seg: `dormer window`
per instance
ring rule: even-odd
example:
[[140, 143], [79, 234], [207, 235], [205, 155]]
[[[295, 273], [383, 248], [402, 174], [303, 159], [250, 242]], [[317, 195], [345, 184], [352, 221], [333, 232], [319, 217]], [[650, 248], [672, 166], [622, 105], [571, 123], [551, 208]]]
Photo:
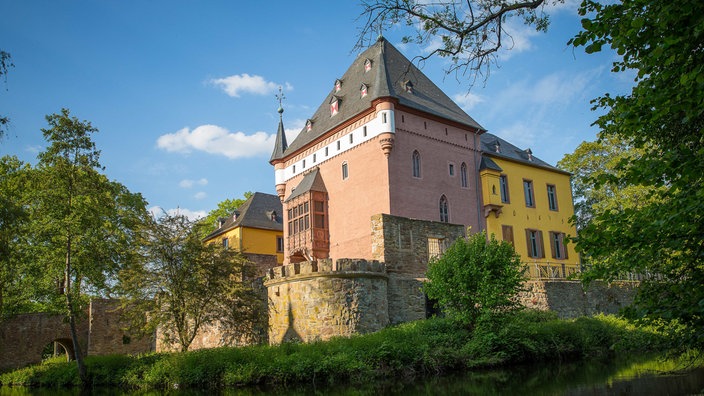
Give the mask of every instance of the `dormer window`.
[[529, 148], [525, 150], [525, 152], [527, 155], [528, 162], [529, 161], [533, 161], [532, 150]]
[[338, 79], [335, 82], [334, 86], [334, 90], [335, 92], [339, 92], [341, 90], [342, 80]]
[[312, 120], [307, 118], [305, 126], [305, 130], [308, 132], [312, 130]]
[[495, 141], [494, 145], [494, 149], [496, 153], [500, 153], [501, 152], [500, 149], [500, 144], [498, 140], [496, 141]]
[[366, 59], [364, 63], [364, 68], [365, 72], [367, 72], [371, 70], [372, 65], [372, 61], [370, 59]]
[[404, 88], [406, 92], [412, 94], [413, 92], [413, 83], [409, 80], [408, 80], [404, 82]]
[[367, 96], [368, 91], [368, 87], [366, 84], [362, 84], [360, 88], [360, 97], [364, 97]]
[[330, 103], [330, 111], [331, 117], [335, 115], [339, 112], [340, 99], [336, 96], [332, 96]]
[[271, 221], [276, 222], [277, 220], [277, 215], [276, 211], [273, 211], [271, 214]]

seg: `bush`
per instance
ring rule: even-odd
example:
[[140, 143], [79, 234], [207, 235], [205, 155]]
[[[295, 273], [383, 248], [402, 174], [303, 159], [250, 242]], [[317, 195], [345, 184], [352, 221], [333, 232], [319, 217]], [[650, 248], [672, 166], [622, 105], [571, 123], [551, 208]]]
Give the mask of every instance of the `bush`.
[[458, 239], [440, 258], [430, 262], [427, 276], [430, 281], [423, 286], [429, 298], [437, 300], [445, 314], [473, 327], [482, 316], [508, 312], [518, 307], [517, 295], [525, 279], [523, 266], [512, 245], [503, 241], [497, 241], [493, 236], [488, 240], [485, 232], [481, 232], [464, 239]]

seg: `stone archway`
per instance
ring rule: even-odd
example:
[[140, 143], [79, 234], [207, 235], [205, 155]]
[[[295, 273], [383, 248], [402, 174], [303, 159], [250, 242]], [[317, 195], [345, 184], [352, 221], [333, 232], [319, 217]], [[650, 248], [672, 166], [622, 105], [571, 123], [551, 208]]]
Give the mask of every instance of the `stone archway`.
[[[65, 349], [69, 357], [75, 358], [75, 356], [69, 325], [63, 316], [44, 313], [21, 314], [4, 321], [0, 325], [0, 357], [0, 371], [24, 366], [41, 362], [44, 347], [57, 341]], [[77, 324], [78, 339], [83, 351], [87, 351], [88, 337], [88, 320], [84, 319]]]

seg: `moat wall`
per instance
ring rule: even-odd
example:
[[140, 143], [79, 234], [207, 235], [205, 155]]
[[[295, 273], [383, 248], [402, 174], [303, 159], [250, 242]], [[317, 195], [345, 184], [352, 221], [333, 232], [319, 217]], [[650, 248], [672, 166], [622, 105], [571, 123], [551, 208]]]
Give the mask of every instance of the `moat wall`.
[[588, 316], [600, 313], [609, 314], [616, 314], [622, 308], [632, 303], [638, 286], [638, 282], [616, 282], [612, 283], [598, 282], [592, 282], [586, 289], [580, 281], [554, 280], [529, 280], [525, 286], [526, 290], [519, 295], [521, 302], [525, 307], [543, 310], [550, 310], [556, 312], [559, 318], [574, 318], [582, 316]]

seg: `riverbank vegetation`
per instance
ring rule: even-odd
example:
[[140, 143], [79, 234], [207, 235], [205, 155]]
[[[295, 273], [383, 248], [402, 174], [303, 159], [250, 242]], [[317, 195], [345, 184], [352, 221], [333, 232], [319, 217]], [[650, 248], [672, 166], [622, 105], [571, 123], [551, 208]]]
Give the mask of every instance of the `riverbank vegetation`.
[[[289, 343], [278, 346], [253, 346], [238, 348], [222, 348], [173, 353], [154, 353], [135, 356], [91, 356], [86, 358], [87, 376], [90, 386], [116, 386], [135, 389], [195, 388], [216, 388], [265, 384], [282, 386], [305, 383], [360, 383], [383, 378], [411, 378], [437, 375], [471, 369], [548, 361], [565, 361], [586, 358], [608, 358], [621, 353], [666, 351], [685, 329], [675, 324], [657, 327], [641, 326], [613, 316], [599, 316], [560, 321], [553, 313], [524, 310], [507, 315], [481, 320], [471, 331], [465, 324], [446, 318], [438, 318], [408, 323], [385, 329], [376, 333], [307, 344]], [[75, 363], [53, 363], [33, 366], [0, 375], [0, 384], [7, 386], [29, 386], [62, 387], [79, 385], [80, 381]]]

